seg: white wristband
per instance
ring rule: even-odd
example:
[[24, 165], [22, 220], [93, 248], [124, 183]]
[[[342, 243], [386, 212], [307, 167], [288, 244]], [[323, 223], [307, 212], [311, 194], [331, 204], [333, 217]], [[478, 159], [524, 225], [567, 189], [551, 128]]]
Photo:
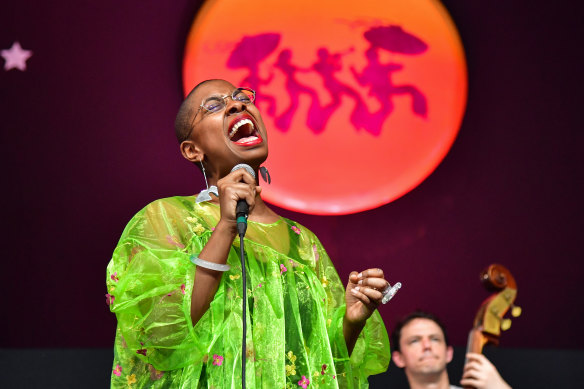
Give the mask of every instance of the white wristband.
[[226, 264], [220, 264], [204, 260], [194, 255], [192, 255], [190, 259], [192, 263], [198, 266], [208, 269], [216, 271], [224, 272], [230, 270], [230, 265]]

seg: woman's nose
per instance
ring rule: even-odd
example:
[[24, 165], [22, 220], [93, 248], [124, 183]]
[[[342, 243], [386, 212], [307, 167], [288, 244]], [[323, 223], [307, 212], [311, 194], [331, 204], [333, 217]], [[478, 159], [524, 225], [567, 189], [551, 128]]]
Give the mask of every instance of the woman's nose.
[[228, 114], [233, 114], [239, 112], [243, 110], [245, 106], [242, 102], [229, 98], [227, 103], [227, 107], [226, 109]]

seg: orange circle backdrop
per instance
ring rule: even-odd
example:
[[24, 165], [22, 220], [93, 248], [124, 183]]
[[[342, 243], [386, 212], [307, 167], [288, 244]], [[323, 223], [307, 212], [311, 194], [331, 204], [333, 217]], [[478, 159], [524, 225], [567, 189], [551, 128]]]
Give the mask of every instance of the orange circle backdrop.
[[466, 104], [467, 80], [464, 53], [457, 31], [445, 8], [436, 0], [390, 0], [331, 1], [281, 0], [272, 2], [249, 0], [241, 3], [225, 0], [213, 0], [205, 3], [197, 15], [187, 40], [183, 66], [183, 83], [185, 95], [200, 81], [211, 78], [223, 78], [238, 86], [249, 86], [257, 91], [257, 103], [268, 129], [270, 154], [266, 163], [272, 178], [272, 185], [264, 184], [263, 198], [275, 205], [299, 212], [314, 214], [347, 214], [374, 208], [392, 201], [419, 185], [437, 166], [448, 152], [458, 132]]

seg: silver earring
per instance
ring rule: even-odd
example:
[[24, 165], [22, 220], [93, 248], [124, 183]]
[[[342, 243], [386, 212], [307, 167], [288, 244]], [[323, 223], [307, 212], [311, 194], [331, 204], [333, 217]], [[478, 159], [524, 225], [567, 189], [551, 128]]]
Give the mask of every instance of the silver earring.
[[204, 166], [202, 160], [200, 162], [205, 181], [206, 187], [206, 189], [202, 190], [198, 195], [195, 202], [199, 203], [212, 200], [210, 193], [211, 193], [215, 194], [218, 198], [218, 190], [216, 186], [213, 186], [209, 187], [208, 183]]

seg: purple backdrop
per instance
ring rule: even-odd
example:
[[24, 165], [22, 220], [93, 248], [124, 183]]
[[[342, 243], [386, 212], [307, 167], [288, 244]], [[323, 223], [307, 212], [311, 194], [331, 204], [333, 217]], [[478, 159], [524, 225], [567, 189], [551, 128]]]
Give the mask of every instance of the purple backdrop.
[[[105, 267], [126, 222], [139, 209], [155, 198], [196, 193], [202, 186], [202, 176], [180, 156], [172, 128], [175, 113], [181, 101], [181, 65], [183, 45], [199, 1], [104, 1], [87, 3], [57, 0], [50, 2], [4, 1], [0, 18], [0, 49], [8, 49], [15, 40], [34, 53], [25, 72], [0, 70], [3, 184], [2, 197], [3, 265], [3, 315], [0, 347], [108, 347], [113, 344], [115, 319], [105, 305]], [[381, 265], [392, 279], [405, 284], [395, 300], [380, 309], [389, 329], [398, 317], [415, 308], [430, 309], [443, 317], [455, 345], [463, 345], [478, 305], [488, 295], [478, 283], [478, 272], [491, 261], [505, 264], [517, 279], [519, 290], [517, 302], [525, 312], [501, 338], [504, 347], [584, 348], [583, 315], [576, 297], [584, 267], [580, 236], [583, 231], [582, 132], [579, 109], [583, 61], [579, 47], [583, 29], [575, 2], [537, 0], [526, 5], [504, 1], [484, 3], [453, 0], [444, 1], [459, 29], [467, 53], [469, 76], [469, 104], [458, 139], [440, 167], [416, 189], [391, 204], [352, 216], [320, 217], [277, 210], [311, 228], [322, 240], [344, 279], [352, 269]]]

